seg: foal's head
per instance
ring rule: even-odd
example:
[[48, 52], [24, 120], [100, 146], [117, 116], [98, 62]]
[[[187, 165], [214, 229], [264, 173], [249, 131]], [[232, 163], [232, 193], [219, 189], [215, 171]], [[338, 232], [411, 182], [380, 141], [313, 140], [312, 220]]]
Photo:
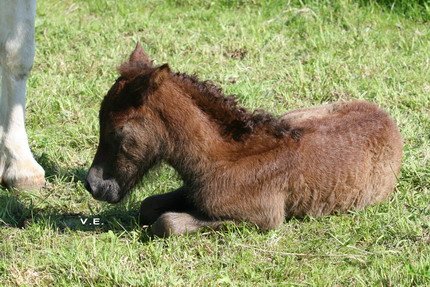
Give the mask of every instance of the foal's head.
[[119, 68], [121, 74], [102, 101], [99, 117], [100, 125], [100, 135], [98, 148], [92, 164], [87, 176], [85, 186], [94, 198], [113, 203], [119, 202], [136, 183], [142, 175], [159, 161], [165, 145], [166, 132], [160, 119], [151, 105], [151, 95], [157, 93], [158, 87], [164, 79], [170, 75], [169, 67], [165, 65], [154, 67], [151, 61], [138, 43], [129, 60]]

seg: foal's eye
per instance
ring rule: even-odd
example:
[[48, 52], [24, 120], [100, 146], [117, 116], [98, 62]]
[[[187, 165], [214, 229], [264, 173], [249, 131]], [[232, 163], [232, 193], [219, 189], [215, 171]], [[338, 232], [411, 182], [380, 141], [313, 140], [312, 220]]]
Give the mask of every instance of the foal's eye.
[[115, 131], [112, 131], [108, 133], [108, 141], [114, 149], [119, 147], [119, 144], [122, 140], [122, 134]]
[[111, 141], [116, 141], [118, 138], [118, 136], [116, 132], [114, 131], [112, 131], [108, 133], [108, 136]]
[[123, 127], [119, 128], [111, 132], [111, 136], [117, 140], [121, 139], [123, 136], [123, 128], [121, 128]]

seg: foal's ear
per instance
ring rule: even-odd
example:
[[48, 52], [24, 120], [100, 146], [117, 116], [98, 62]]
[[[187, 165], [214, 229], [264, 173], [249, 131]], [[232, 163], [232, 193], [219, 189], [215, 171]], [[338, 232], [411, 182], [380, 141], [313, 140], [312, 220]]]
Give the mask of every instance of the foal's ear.
[[155, 69], [151, 77], [151, 84], [156, 87], [157, 87], [169, 76], [171, 72], [170, 68], [168, 64], [164, 64], [159, 67]]
[[141, 45], [138, 41], [134, 50], [131, 54], [129, 58], [129, 62], [142, 62], [147, 65], [147, 66], [152, 67], [152, 61], [147, 54], [146, 54]]
[[145, 91], [152, 91], [157, 89], [162, 83], [170, 74], [171, 72], [167, 63], [157, 68], [154, 68], [150, 74], [144, 74], [135, 78], [135, 79], [131, 81], [129, 85], [124, 89], [124, 93], [127, 97], [127, 104], [137, 107], [141, 105], [144, 101], [148, 94], [145, 95]]

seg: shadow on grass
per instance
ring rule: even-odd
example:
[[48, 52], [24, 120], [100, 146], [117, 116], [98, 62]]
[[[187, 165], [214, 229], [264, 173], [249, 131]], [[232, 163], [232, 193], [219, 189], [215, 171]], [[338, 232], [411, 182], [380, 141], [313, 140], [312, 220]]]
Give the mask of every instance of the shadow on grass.
[[426, 21], [424, 22], [430, 21], [430, 5], [428, 4], [428, 0], [417, 0], [413, 1], [407, 0], [359, 0], [358, 3], [363, 6], [376, 5], [384, 9], [412, 19]]
[[[19, 194], [16, 190], [5, 190], [0, 188], [0, 228], [5, 226], [9, 227], [25, 229], [34, 224], [61, 232], [69, 230], [75, 231], [96, 232], [104, 232], [111, 231], [117, 234], [140, 229], [137, 219], [138, 217], [138, 203], [130, 208], [125, 208], [123, 204], [116, 205], [96, 215], [80, 213], [67, 213], [52, 206], [41, 208], [34, 206], [32, 200], [20, 201]], [[35, 158], [45, 170], [45, 174], [48, 184], [55, 178], [59, 178], [63, 181], [78, 183], [84, 181], [86, 176], [87, 168], [79, 167], [68, 169], [62, 168], [44, 154]], [[141, 240], [145, 241], [149, 240], [149, 234], [144, 229]]]
[[70, 169], [65, 169], [61, 167], [55, 162], [49, 158], [45, 153], [39, 156], [35, 156], [36, 161], [44, 168], [45, 172], [45, 176], [48, 181], [54, 177], [58, 177], [70, 182], [84, 182], [87, 172], [87, 168], [82, 167], [78, 167]]
[[[54, 208], [42, 209], [35, 208], [31, 203], [27, 206], [12, 192], [4, 195], [3, 191], [0, 195], [0, 228], [4, 227], [8, 227], [24, 229], [29, 228], [33, 225], [38, 225], [44, 228], [49, 228], [58, 232], [65, 232], [70, 230], [75, 231], [79, 231], [101, 233], [110, 231], [118, 235], [127, 232], [140, 229], [137, 219], [138, 215], [137, 209], [124, 211], [121, 207], [114, 207], [102, 212], [98, 216], [81, 213], [64, 213]], [[150, 239], [150, 234], [144, 229], [141, 235], [141, 241], [145, 242]]]

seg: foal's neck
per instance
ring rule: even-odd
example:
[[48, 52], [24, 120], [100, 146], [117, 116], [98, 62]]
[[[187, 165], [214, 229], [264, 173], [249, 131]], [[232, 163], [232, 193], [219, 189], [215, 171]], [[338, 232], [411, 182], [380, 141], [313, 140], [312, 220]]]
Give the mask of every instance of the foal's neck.
[[168, 152], [166, 160], [178, 171], [185, 181], [190, 178], [194, 181], [198, 178], [211, 173], [222, 167], [230, 166], [233, 162], [237, 163], [243, 158], [269, 152], [279, 146], [280, 139], [276, 139], [262, 130], [257, 130], [250, 134], [247, 139], [239, 141], [221, 135], [219, 125], [199, 108], [193, 101], [192, 97], [180, 90], [170, 89], [161, 92], [165, 95], [170, 94], [158, 98], [164, 102], [160, 106], [164, 109], [161, 111], [169, 136]]

